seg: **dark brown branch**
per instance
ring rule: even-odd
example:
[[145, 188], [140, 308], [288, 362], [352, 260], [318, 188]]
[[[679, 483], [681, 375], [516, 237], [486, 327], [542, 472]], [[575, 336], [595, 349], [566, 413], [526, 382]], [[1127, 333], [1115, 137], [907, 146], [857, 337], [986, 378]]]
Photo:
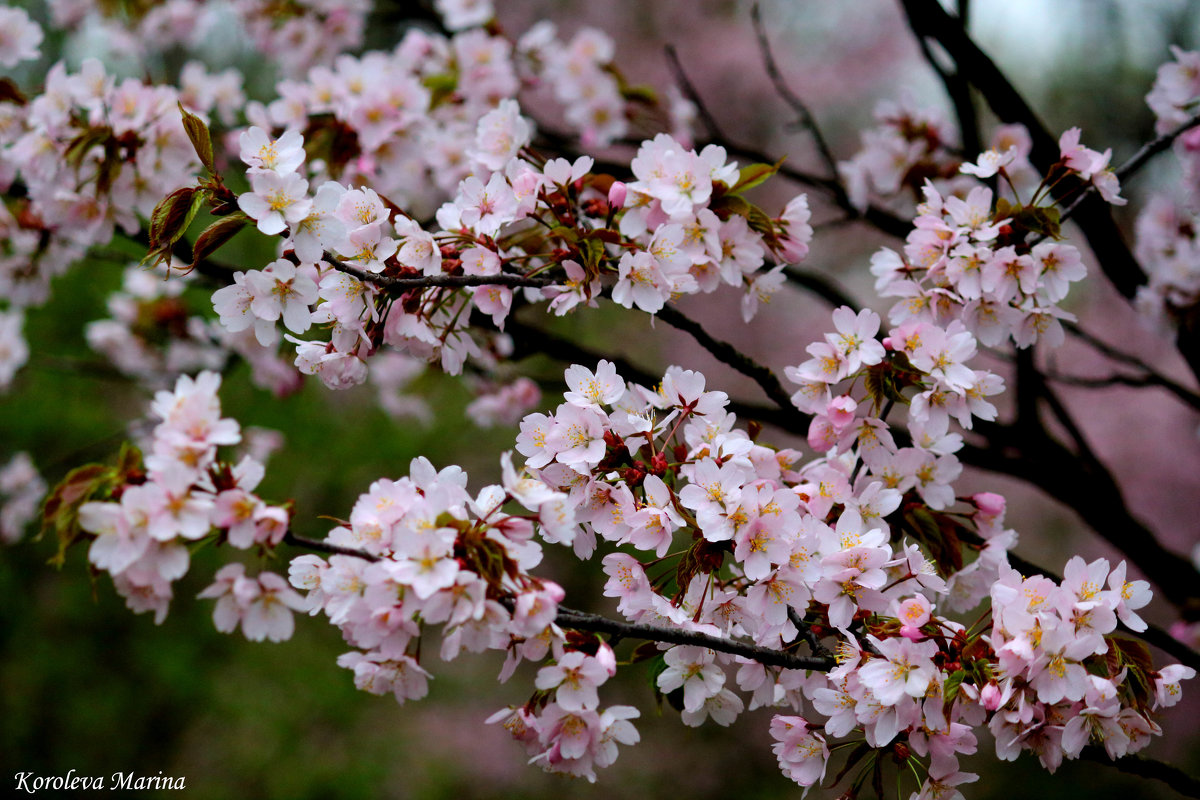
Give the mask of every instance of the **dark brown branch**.
[[498, 285], [512, 287], [543, 287], [557, 283], [556, 279], [544, 276], [527, 276], [503, 273], [505, 274], [473, 276], [465, 275], [446, 275], [407, 277], [398, 277], [368, 272], [336, 258], [329, 253], [324, 253], [324, 260], [329, 263], [336, 269], [352, 276], [363, 282], [369, 282], [385, 288], [399, 290], [418, 288], [447, 287], [456, 288], [489, 285]]
[[1134, 754], [1125, 756], [1115, 761], [1110, 758], [1102, 747], [1088, 746], [1081, 752], [1081, 758], [1096, 763], [1107, 765], [1129, 774], [1161, 781], [1177, 792], [1187, 797], [1200, 798], [1200, 781], [1177, 767], [1160, 761]]
[[669, 44], [664, 47], [667, 59], [676, 80], [683, 94], [695, 105], [699, 118], [704, 126], [707, 138], [712, 141], [721, 141], [727, 138], [722, 132], [720, 127], [683, 68], [682, 63], [674, 46]]
[[[975, 161], [982, 149], [980, 137], [978, 118], [970, 92], [970, 84], [959, 71], [949, 71], [941, 65], [931, 47], [927, 38], [918, 34], [913, 30], [922, 53], [926, 61], [938, 76], [953, 107], [959, 126], [963, 160], [967, 162]], [[966, 22], [964, 18], [963, 23], [965, 28]]]
[[977, 467], [1014, 476], [1038, 487], [1050, 497], [1071, 508], [1102, 538], [1127, 555], [1170, 602], [1181, 608], [1188, 617], [1200, 611], [1200, 594], [1196, 593], [1197, 573], [1189, 560], [1164, 548], [1150, 529], [1129, 512], [1117, 482], [1098, 460], [1082, 457], [1041, 431], [1032, 431], [1026, 426], [1021, 427], [976, 421], [976, 432], [986, 437], [988, 445], [965, 444], [959, 455], [963, 461]]
[[665, 305], [656, 315], [665, 322], [689, 334], [715, 358], [755, 381], [767, 396], [791, 416], [795, 416], [798, 422], [806, 417], [792, 405], [789, 393], [784, 389], [777, 376], [768, 368], [747, 357], [737, 348], [708, 334], [699, 324], [670, 305]]
[[[801, 655], [767, 648], [703, 633], [619, 621], [591, 613], [560, 607], [556, 619], [557, 624], [565, 628], [603, 633], [618, 637], [662, 642], [679, 645], [693, 645], [747, 658], [766, 665], [792, 669], [828, 671], [837, 665], [833, 658]], [[380, 561], [380, 557], [360, 551], [297, 536], [289, 530], [283, 540], [291, 545], [318, 552], [357, 557], [369, 561]]]
[[794, 266], [789, 266], [784, 268], [784, 274], [790, 282], [811, 292], [824, 300], [833, 307], [848, 306], [857, 313], [862, 306], [834, 281], [817, 271], [804, 269]]
[[[1197, 113], [1176, 128], [1146, 143], [1131, 157], [1113, 172], [1122, 185], [1127, 178], [1139, 171], [1153, 156], [1168, 149], [1179, 136], [1200, 124], [1200, 113]], [[1097, 191], [1095, 185], [1089, 185], [1062, 213], [1060, 219], [1064, 221], [1072, 216], [1080, 204]]]
[[1104, 389], [1116, 386], [1125, 386], [1137, 388], [1154, 387], [1165, 389], [1191, 407], [1200, 410], [1200, 396], [1172, 381], [1167, 380], [1156, 374], [1128, 375], [1119, 373], [1101, 377], [1090, 377], [1066, 374], [1050, 371], [1046, 371], [1046, 377], [1051, 381], [1067, 385], [1090, 389]]
[[744, 657], [766, 665], [794, 669], [829, 671], [837, 665], [834, 659], [820, 656], [806, 656], [761, 647], [703, 633], [622, 622], [601, 616], [560, 607], [557, 621], [560, 626], [608, 634], [625, 638], [634, 638], [680, 645], [693, 645]]

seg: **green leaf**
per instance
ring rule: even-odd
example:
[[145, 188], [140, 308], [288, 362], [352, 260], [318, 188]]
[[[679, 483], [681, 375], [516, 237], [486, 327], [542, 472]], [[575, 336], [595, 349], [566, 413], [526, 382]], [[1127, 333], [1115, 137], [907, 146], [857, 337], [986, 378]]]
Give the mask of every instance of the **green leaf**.
[[632, 102], [641, 103], [651, 106], [657, 104], [658, 100], [657, 94], [653, 88], [647, 85], [623, 85], [619, 88], [623, 99]]
[[77, 136], [68, 144], [63, 158], [73, 169], [78, 170], [82, 165], [83, 161], [95, 147], [102, 146], [112, 135], [112, 130], [106, 127], [90, 128]]
[[597, 270], [600, 262], [603, 258], [605, 254], [604, 245], [598, 239], [588, 238], [579, 242], [578, 245], [582, 264], [588, 271], [593, 272]]
[[708, 206], [721, 220], [726, 221], [734, 214], [748, 218], [751, 212], [752, 205], [743, 198], [736, 195], [726, 194], [719, 197], [714, 197]]
[[454, 72], [429, 75], [422, 79], [423, 86], [431, 92], [430, 109], [435, 108], [450, 99], [457, 89], [458, 79]]
[[178, 106], [183, 118], [183, 124], [186, 132], [201, 162], [210, 174], [216, 174], [211, 136], [208, 126], [199, 116], [190, 112], [179, 102]]
[[782, 159], [774, 164], [756, 163], [748, 165], [740, 169], [738, 181], [729, 189], [732, 194], [745, 191], [761, 184], [778, 172], [779, 168], [783, 163]]
[[944, 686], [944, 700], [948, 703], [954, 700], [958, 693], [959, 689], [967, 674], [964, 670], [957, 670], [947, 677]]

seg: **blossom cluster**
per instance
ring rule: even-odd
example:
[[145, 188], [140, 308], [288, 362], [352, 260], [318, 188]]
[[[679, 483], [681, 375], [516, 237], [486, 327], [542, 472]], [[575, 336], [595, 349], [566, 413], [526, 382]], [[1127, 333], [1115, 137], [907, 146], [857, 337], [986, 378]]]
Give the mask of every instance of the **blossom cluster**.
[[[261, 270], [236, 271], [233, 283], [212, 295], [222, 325], [231, 333], [251, 329], [263, 347], [278, 342], [277, 321], [297, 335], [318, 323], [329, 330], [329, 341], [288, 338], [297, 345], [296, 367], [337, 389], [358, 384], [367, 379], [367, 360], [383, 345], [440, 364], [445, 371], [457, 375], [468, 358], [484, 359], [504, 346], [482, 348], [468, 329], [472, 308], [502, 331], [518, 293], [502, 279], [537, 279], [549, 286], [523, 294], [526, 301], [548, 300], [555, 315], [595, 301], [608, 276], [614, 303], [655, 313], [675, 296], [733, 286], [743, 290], [743, 316], [748, 320], [783, 282], [782, 264], [803, 259], [812, 235], [806, 198], [799, 195], [773, 220], [755, 211], [737, 192], [750, 181], [720, 147], [710, 145], [697, 154], [663, 133], [641, 146], [631, 166], [636, 180], [626, 185], [592, 172], [592, 158], [542, 160], [521, 154], [532, 132], [516, 103], [506, 99], [479, 121], [469, 159], [487, 179], [470, 175], [459, 183], [456, 196], [437, 210], [437, 227], [431, 233], [370, 187], [350, 188], [328, 179], [313, 192], [303, 174], [306, 162], [303, 137], [293, 130], [273, 139], [263, 128], [251, 127], [240, 138], [240, 152], [252, 189], [237, 198], [238, 206], [263, 234], [284, 236], [284, 256]], [[472, 288], [417, 287], [399, 296], [382, 290], [388, 279], [448, 276], [481, 279]], [[768, 176], [773, 168], [759, 164], [752, 179]], [[769, 254], [781, 264], [766, 270]]]
[[[377, 480], [316, 549], [291, 561], [288, 584], [270, 572], [249, 578], [241, 564], [226, 565], [200, 597], [215, 599], [215, 626], [256, 640], [289, 638], [296, 609], [326, 615], [354, 649], [338, 658], [361, 689], [405, 702], [425, 696], [431, 674], [421, 656], [424, 637], [440, 625], [442, 659], [488, 650], [505, 651], [504, 680], [525, 660], [538, 665], [531, 699], [492, 716], [528, 749], [532, 764], [590, 779], [638, 737], [631, 706], [601, 707], [598, 690], [618, 671], [612, 644], [589, 630], [587, 614], [563, 608], [564, 589], [531, 573], [542, 561], [543, 543], [567, 546], [584, 559], [603, 547], [604, 592], [632, 624], [710, 637], [705, 644], [660, 645], [654, 686], [680, 708], [683, 723], [729, 725], [746, 710], [775, 709], [770, 728], [782, 772], [806, 787], [823, 778], [833, 739], [861, 735], [869, 748], [923, 765], [925, 794], [950, 791], [976, 777], [959, 769], [959, 757], [977, 750], [976, 727], [990, 726], [1002, 759], [1030, 749], [1052, 770], [1095, 740], [1115, 758], [1143, 747], [1159, 730], [1152, 713], [1177, 702], [1188, 667], [1153, 668], [1142, 645], [1114, 635], [1119, 621], [1134, 632], [1146, 628], [1136, 612], [1150, 600], [1146, 582], [1126, 580], [1126, 566], [1072, 559], [1061, 581], [1016, 573], [1005, 556], [1016, 535], [1003, 527], [1004, 499], [987, 493], [959, 499], [953, 489], [957, 434], [929, 433], [933, 417], [918, 390], [967, 380], [970, 333], [926, 325], [906, 351], [899, 329], [878, 340], [879, 316], [840, 308], [831, 334], [808, 348], [813, 359], [789, 370], [807, 388], [797, 395], [826, 422], [814, 424], [815, 458], [765, 445], [737, 426], [725, 393], [708, 389], [704, 375], [672, 366], [655, 389], [626, 382], [608, 361], [566, 370], [564, 402], [550, 414], [528, 414], [516, 441], [524, 466], [503, 455], [501, 483], [469, 493], [465, 471], [414, 458], [407, 478]], [[185, 543], [212, 533], [237, 548], [276, 546], [289, 526], [288, 512], [253, 495], [264, 468], [250, 457], [233, 466], [216, 460], [216, 448], [240, 440], [238, 423], [220, 416], [217, 375], [205, 373], [155, 397], [156, 426], [144, 470], [135, 460], [123, 469], [108, 499], [80, 505], [78, 524], [92, 536], [88, 560], [110, 573], [133, 608], [165, 614], [171, 583], [188, 568]], [[908, 405], [913, 447], [895, 449], [885, 412], [860, 417], [852, 394], [835, 386], [871, 385], [863, 407], [883, 399]], [[717, 644], [741, 641], [764, 654], [812, 653], [800, 668], [783, 668]], [[987, 596], [992, 608], [969, 627], [939, 614], [938, 606], [967, 611]], [[675, 567], [652, 579], [647, 568], [667, 561]]]
[[118, 591], [135, 612], [154, 611], [156, 623], [165, 619], [172, 596], [171, 584], [186, 573], [190, 561], [188, 544], [209, 537], [215, 527], [220, 538], [237, 549], [277, 545], [289, 528], [290, 510], [267, 503], [253, 493], [266, 471], [262, 463], [248, 454], [234, 465], [218, 459], [217, 448], [241, 442], [241, 428], [235, 420], [222, 417], [217, 391], [221, 381], [217, 373], [201, 372], [196, 378], [180, 377], [173, 390], [156, 393], [151, 412], [161, 421], [154, 427], [143, 465], [133, 458], [106, 484], [102, 481], [83, 494], [84, 498], [103, 491], [109, 499], [90, 500], [78, 506], [78, 525], [92, 537], [87, 556], [93, 566], [110, 574]]
[[[903, 255], [886, 248], [873, 255], [871, 270], [876, 277], [876, 290], [881, 296], [901, 298], [888, 313], [894, 325], [913, 319], [945, 324], [959, 320], [985, 345], [994, 346], [1011, 339], [1018, 347], [1028, 347], [1041, 338], [1054, 347], [1064, 339], [1060, 320], [1075, 318], [1057, 305], [1067, 295], [1070, 285], [1087, 274], [1077, 248], [1058, 239], [1057, 213], [1036, 205], [1036, 194], [1028, 206], [1015, 205], [978, 184], [964, 196], [944, 195], [927, 182], [912, 232], [908, 235]], [[1039, 194], [1052, 178], [1061, 180], [1063, 173], [1091, 183], [1111, 202], [1124, 202], [1117, 194], [1116, 178], [1107, 166], [1111, 153], [1098, 153], [1079, 144], [1079, 129], [1070, 129], [1060, 140], [1061, 160], [1039, 188]], [[981, 177], [993, 176], [1022, 156], [1015, 147], [1005, 152], [989, 151], [975, 164], [964, 165], [961, 171]]]
[[231, 331], [204, 314], [194, 312], [189, 295], [193, 275], [174, 275], [166, 281], [162, 272], [134, 265], [125, 270], [121, 290], [110, 294], [106, 301], [109, 317], [92, 321], [85, 326], [85, 336], [90, 348], [103, 355], [119, 371], [153, 389], [171, 385], [178, 375], [223, 369], [235, 354], [250, 366], [252, 381], [260, 387], [280, 397], [298, 389], [301, 376], [291, 362], [283, 359], [273, 350], [261, 347], [251, 331]]
[[616, 744], [637, 742], [637, 733], [629, 722], [638, 712], [622, 705], [601, 710], [597, 688], [617, 671], [612, 649], [600, 640], [569, 639], [556, 622], [562, 587], [528, 574], [542, 559], [542, 547], [533, 539], [534, 523], [526, 516], [502, 511], [511, 498], [528, 504], [529, 479], [517, 476], [506, 456], [503, 485], [486, 486], [474, 497], [466, 491], [467, 476], [458, 466], [436, 471], [425, 458], [413, 460], [408, 478], [376, 481], [355, 505], [346, 524], [332, 530], [324, 543], [345, 553], [322, 558], [311, 554], [293, 559], [289, 571], [291, 584], [306, 591], [311, 614], [323, 612], [356, 650], [339, 657], [338, 664], [354, 672], [356, 687], [375, 694], [392, 694], [399, 703], [424, 697], [431, 674], [420, 662], [420, 643], [433, 625], [441, 625], [440, 657], [451, 661], [463, 652], [508, 651], [501, 678], [510, 676], [521, 660], [550, 660], [537, 674], [536, 685], [541, 694], [521, 709], [508, 709], [495, 717], [529, 746], [532, 761], [549, 770], [594, 778], [594, 767], [610, 765], [616, 756]]
[[112, 4], [90, 0], [48, 0], [55, 28], [80, 31], [105, 42], [112, 51], [144, 55], [168, 50], [173, 47], [199, 48], [218, 31], [225, 37], [232, 31], [243, 32], [256, 51], [268, 55], [288, 74], [300, 73], [315, 64], [330, 62], [338, 54], [361, 44], [367, 14], [372, 4], [366, 0], [297, 0], [285, 4], [263, 0], [236, 0], [226, 3], [207, 3], [200, 0], [168, 0], [162, 3], [132, 4], [115, 8]]
[[[1150, 324], [1164, 333], [1170, 333], [1200, 302], [1200, 254], [1197, 250], [1197, 200], [1200, 196], [1200, 129], [1192, 128], [1175, 140], [1173, 151], [1182, 166], [1182, 183], [1187, 202], [1182, 204], [1167, 194], [1152, 194], [1138, 216], [1136, 226], [1136, 255], [1148, 274], [1149, 281], [1137, 290], [1136, 305]], [[1160, 66], [1154, 86], [1145, 99], [1157, 118], [1156, 131], [1166, 133], [1185, 123], [1195, 114], [1200, 95], [1200, 53], [1172, 47], [1174, 60]]]
[[10, 308], [0, 316], [0, 387], [8, 383], [14, 370], [24, 362], [27, 351], [21, 336], [24, 309], [46, 302], [51, 281], [93, 246], [109, 242], [117, 225], [128, 234], [141, 230], [138, 214], [148, 218], [161, 197], [190, 182], [199, 162], [183, 127], [177, 106], [178, 91], [169, 87], [148, 85], [132, 78], [117, 83], [96, 59], [87, 59], [74, 75], [60, 61], [47, 73], [45, 91], [27, 103], [0, 100], [0, 188], [22, 196], [12, 207], [0, 203], [0, 292]]

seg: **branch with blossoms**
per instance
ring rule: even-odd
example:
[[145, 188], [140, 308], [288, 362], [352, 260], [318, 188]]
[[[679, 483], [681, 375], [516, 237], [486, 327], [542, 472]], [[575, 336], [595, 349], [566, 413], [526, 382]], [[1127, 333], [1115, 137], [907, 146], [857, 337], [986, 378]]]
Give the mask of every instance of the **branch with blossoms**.
[[[905, 0], [912, 31], [945, 47], [956, 68], [944, 77], [960, 113], [960, 137], [938, 115], [899, 102], [882, 105], [859, 153], [841, 163], [776, 61], [756, 7], [752, 20], [768, 79], [813, 137], [827, 176], [731, 144], [670, 50], [683, 92], [663, 102], [619, 73], [613, 40], [591, 28], [566, 38], [546, 24], [506, 39], [487, 3], [437, 0], [442, 30], [409, 29], [392, 52], [333, 57], [363, 27], [368, 4], [291, 3], [274, 22], [259, 4], [237, 4], [245, 29], [292, 74], [269, 105], [247, 105], [237, 77], [189, 65], [178, 89], [112, 79], [98, 60], [53, 68], [32, 101], [5, 82], [0, 147], [5, 255], [22, 266], [8, 281], [16, 311], [0, 315], [0, 384], [23, 359], [20, 310], [39, 302], [51, 277], [121, 230], [148, 241], [147, 263], [171, 277], [133, 270], [87, 338], [124, 372], [155, 388], [152, 431], [109, 463], [75, 468], [49, 493], [41, 519], [64, 555], [77, 546], [135, 610], [162, 620], [199, 544], [275, 557], [281, 543], [314, 551], [290, 560], [287, 577], [228, 562], [203, 592], [219, 631], [275, 641], [292, 636], [295, 611], [326, 617], [349, 647], [338, 660], [362, 690], [408, 702], [426, 696], [435, 658], [501, 651], [501, 682], [526, 672], [530, 686], [494, 716], [542, 769], [591, 779], [637, 741], [637, 708], [600, 702], [610, 678], [641, 669], [686, 726], [722, 725], [764, 707], [781, 772], [802, 786], [819, 784], [838, 761], [850, 797], [894, 771], [920, 796], [955, 796], [978, 776], [960, 769], [987, 725], [1002, 761], [1030, 752], [1052, 773], [1069, 758], [1121, 759], [1148, 746], [1199, 657], [1141, 619], [1154, 584], [1187, 615], [1195, 610], [1194, 570], [1130, 513], [1111, 474], [1039, 368], [1032, 348], [1057, 347], [1074, 316], [1060, 305], [1087, 271], [1061, 225], [1073, 212], [1114, 285], [1191, 337], [1196, 301], [1187, 277], [1145, 277], [1100, 201], [1121, 205], [1120, 183], [1156, 153], [1193, 142], [1195, 86], [1180, 88], [1196, 59], [1180, 52], [1152, 93], [1161, 135], [1118, 171], [1073, 128], [1056, 138], [940, 4]], [[296, 535], [293, 505], [257, 495], [266, 465], [242, 452], [241, 425], [222, 415], [215, 370], [244, 359], [258, 383], [283, 395], [307, 373], [334, 390], [379, 380], [394, 388], [426, 365], [492, 382], [468, 414], [519, 423], [514, 453], [500, 455], [500, 483], [469, 491], [466, 472], [415, 457], [406, 476], [375, 480], [321, 541]], [[602, 303], [661, 318], [758, 386], [774, 407], [735, 403], [694, 369], [640, 370], [543, 329], [546, 318], [588, 313]], [[964, 462], [1015, 474], [1063, 500], [1136, 563], [1071, 557], [1058, 577], [1016, 558], [1003, 496], [958, 488]], [[825, 278], [797, 269], [815, 242], [808, 196], [797, 195], [773, 216], [753, 201], [756, 187], [776, 177], [819, 188], [843, 211], [905, 241], [870, 258], [877, 295], [895, 301], [885, 316], [852, 303]], [[823, 337], [789, 353], [786, 380], [676, 307], [682, 296], [731, 292], [747, 325], [789, 279], [835, 305]], [[539, 570], [547, 547], [601, 563], [606, 600], [574, 596]], [[564, 362], [562, 402], [544, 409], [533, 381], [498, 383], [501, 374], [532, 353]], [[22, 12], [6, 12], [0, 64], [36, 57], [41, 30]], [[278, 257], [228, 270], [213, 258], [241, 231], [257, 231]], [[573, 141], [538, 132], [520, 93], [540, 89], [555, 97]], [[976, 361], [986, 347], [1015, 351], [1014, 420], [999, 422], [1006, 380]], [[0, 488], [26, 517], [38, 483], [26, 462], [0, 472]], [[968, 81], [1008, 124], [976, 148]], [[192, 314], [182, 295], [192, 270], [220, 283], [205, 314]], [[1163, 213], [1150, 255], [1168, 260], [1188, 226]], [[187, 28], [139, 7], [122, 23], [138, 33]], [[582, 151], [628, 143], [633, 155], [600, 163]], [[772, 445], [761, 422], [805, 436], [798, 446]], [[1139, 635], [1186, 662], [1158, 666]], [[1190, 792], [1191, 779], [1157, 766], [1152, 775]], [[150, 346], [145, 329], [169, 331], [163, 353]], [[1049, 433], [1044, 412], [1066, 433], [1070, 448]], [[696, 114], [712, 140], [693, 147]], [[309, 46], [289, 50], [279, 22]]]

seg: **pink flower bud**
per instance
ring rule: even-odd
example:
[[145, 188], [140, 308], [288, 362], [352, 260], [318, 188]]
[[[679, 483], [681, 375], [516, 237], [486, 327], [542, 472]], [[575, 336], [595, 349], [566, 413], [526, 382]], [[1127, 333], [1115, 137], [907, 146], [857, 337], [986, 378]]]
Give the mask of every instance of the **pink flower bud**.
[[995, 493], [985, 492], [974, 494], [971, 499], [982, 514], [992, 517], [998, 517], [1004, 513], [1006, 506], [1006, 501], [1004, 497]]
[[836, 444], [838, 436], [829, 418], [823, 415], [816, 415], [812, 420], [807, 435], [807, 441], [810, 448], [819, 453], [825, 453]]
[[1002, 703], [1003, 699], [1001, 689], [993, 682], [991, 682], [980, 691], [980, 700], [985, 709], [989, 711], [994, 711], [998, 709]]
[[1194, 128], [1181, 135], [1179, 139], [1184, 149], [1188, 152], [1196, 152], [1200, 151], [1200, 129]]
[[809, 246], [805, 243], [793, 238], [789, 236], [782, 236], [778, 239], [780, 247], [780, 255], [785, 263], [796, 263], [804, 259], [807, 255], [809, 251]]
[[611, 209], [616, 210], [622, 208], [626, 200], [627, 194], [626, 185], [622, 182], [618, 181], [614, 181], [611, 186], [608, 195], [608, 202]]
[[911, 625], [902, 625], [900, 629], [900, 635], [913, 641], [920, 641], [926, 638], [919, 628]]
[[835, 398], [828, 404], [826, 412], [835, 430], [840, 433], [854, 421], [857, 402], [851, 397], [848, 395]]

